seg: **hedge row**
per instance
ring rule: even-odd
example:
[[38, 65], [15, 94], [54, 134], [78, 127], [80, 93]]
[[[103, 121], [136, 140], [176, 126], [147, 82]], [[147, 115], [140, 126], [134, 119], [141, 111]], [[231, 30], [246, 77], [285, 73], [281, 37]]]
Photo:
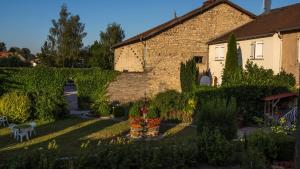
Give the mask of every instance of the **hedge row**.
[[[47, 68], [8, 68], [6, 69], [0, 69], [0, 82], [1, 80], [0, 96], [4, 94], [6, 95], [17, 90], [20, 96], [21, 92], [24, 97], [27, 97], [31, 100], [30, 117], [25, 116], [21, 119], [15, 120], [12, 116], [9, 120], [13, 122], [23, 122], [30, 119], [49, 120], [53, 120], [64, 116], [67, 104], [63, 95], [65, 83], [69, 80], [74, 80], [75, 84], [76, 84], [80, 100], [88, 99], [91, 103], [97, 99], [96, 93], [104, 89], [107, 83], [113, 79], [116, 75], [116, 73], [112, 71], [103, 71], [99, 69], [69, 69]], [[13, 102], [18, 98], [11, 96], [6, 99], [6, 103], [11, 103], [11, 107], [18, 109], [19, 104]], [[6, 116], [6, 111], [1, 111], [5, 109], [0, 107], [1, 114]]]

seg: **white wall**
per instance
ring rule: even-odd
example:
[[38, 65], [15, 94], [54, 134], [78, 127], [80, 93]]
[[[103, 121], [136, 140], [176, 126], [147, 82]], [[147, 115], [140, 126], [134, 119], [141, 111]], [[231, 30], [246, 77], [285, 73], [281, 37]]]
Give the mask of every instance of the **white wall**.
[[[275, 74], [279, 73], [281, 69], [281, 40], [278, 35], [277, 33], [270, 37], [247, 40], [240, 41], [236, 42], [240, 45], [241, 52], [242, 65], [244, 69], [248, 59], [252, 61], [259, 66], [261, 66], [265, 68], [266, 69], [271, 69], [273, 70]], [[221, 44], [209, 45], [209, 66], [213, 79], [217, 76], [219, 86], [221, 84], [221, 80], [223, 69], [224, 69], [227, 50], [227, 43], [223, 43]], [[251, 44], [257, 41], [262, 41], [263, 43], [263, 59], [251, 59], [250, 54], [251, 56]], [[219, 45], [224, 45], [225, 47], [225, 59], [221, 60], [217, 60], [215, 59], [216, 53], [216, 46]]]

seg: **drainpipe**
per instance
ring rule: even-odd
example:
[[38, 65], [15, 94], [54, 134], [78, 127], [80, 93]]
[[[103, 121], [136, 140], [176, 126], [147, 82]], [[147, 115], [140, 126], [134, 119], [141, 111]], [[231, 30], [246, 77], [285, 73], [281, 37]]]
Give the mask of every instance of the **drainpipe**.
[[282, 71], [282, 56], [283, 58], [282, 53], [282, 43], [283, 45], [282, 40], [282, 36], [280, 32], [277, 32], [279, 40], [280, 40], [280, 54], [279, 58], [280, 56], [279, 61], [279, 70]]

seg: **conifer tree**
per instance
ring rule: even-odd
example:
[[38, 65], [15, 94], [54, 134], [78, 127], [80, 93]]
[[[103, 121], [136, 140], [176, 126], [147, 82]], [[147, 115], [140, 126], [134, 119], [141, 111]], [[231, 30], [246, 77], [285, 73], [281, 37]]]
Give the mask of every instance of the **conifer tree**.
[[241, 68], [238, 63], [238, 59], [237, 46], [236, 39], [234, 35], [235, 34], [231, 34], [228, 43], [228, 49], [226, 57], [225, 67], [223, 71], [222, 80], [222, 86], [230, 86], [238, 84], [241, 76]]

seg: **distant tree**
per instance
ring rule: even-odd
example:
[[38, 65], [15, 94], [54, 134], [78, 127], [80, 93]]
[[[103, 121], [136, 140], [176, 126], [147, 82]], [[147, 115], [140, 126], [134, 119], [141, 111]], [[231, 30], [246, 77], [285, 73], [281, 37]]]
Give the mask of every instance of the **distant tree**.
[[53, 26], [50, 28], [48, 38], [49, 44], [51, 44], [51, 51], [54, 55], [55, 60], [58, 66], [70, 66], [70, 67], [74, 66], [75, 62], [78, 61], [80, 53], [80, 49], [84, 46], [82, 40], [87, 34], [84, 30], [85, 25], [80, 22], [80, 17], [77, 15], [73, 16], [68, 12], [67, 7], [66, 5], [62, 5], [58, 20], [52, 20], [52, 22]]
[[29, 62], [23, 61], [17, 56], [11, 56], [7, 58], [0, 58], [0, 67], [28, 67], [32, 65]]
[[44, 66], [52, 67], [56, 66], [55, 61], [54, 55], [53, 54], [51, 48], [52, 47], [50, 43], [49, 45], [49, 42], [45, 41], [42, 47], [41, 48], [41, 53], [39, 53], [38, 52], [37, 57], [41, 65]]
[[11, 47], [9, 50], [9, 52], [15, 53], [19, 54], [21, 50], [20, 48], [16, 47]]
[[101, 31], [100, 34], [100, 39], [99, 41], [95, 41], [91, 46], [89, 52], [90, 53], [89, 64], [90, 67], [100, 67], [103, 69], [113, 69], [114, 65], [114, 54], [113, 45], [114, 45], [120, 42], [125, 38], [125, 34], [124, 31], [120, 25], [116, 23], [113, 23], [108, 25], [105, 31]]
[[0, 52], [5, 52], [6, 50], [6, 44], [4, 42], [0, 42]]
[[233, 85], [238, 84], [240, 79], [241, 73], [241, 68], [238, 63], [237, 43], [235, 36], [232, 34], [229, 39], [228, 44], [228, 49], [226, 57], [225, 67], [223, 71], [222, 80], [222, 85], [225, 86], [229, 86]]
[[33, 60], [35, 56], [32, 54], [31, 53], [30, 49], [27, 48], [23, 48], [21, 49], [19, 54], [24, 57], [27, 61], [29, 61]]
[[105, 60], [104, 63], [107, 64], [108, 62], [108, 66], [105, 68], [112, 69], [113, 69], [114, 65], [114, 54], [113, 45], [114, 45], [120, 42], [125, 38], [125, 34], [123, 29], [122, 29], [121, 25], [116, 23], [113, 23], [108, 25], [105, 32], [100, 32], [100, 39], [99, 44], [101, 47], [101, 57], [105, 57], [104, 58], [100, 60]]

